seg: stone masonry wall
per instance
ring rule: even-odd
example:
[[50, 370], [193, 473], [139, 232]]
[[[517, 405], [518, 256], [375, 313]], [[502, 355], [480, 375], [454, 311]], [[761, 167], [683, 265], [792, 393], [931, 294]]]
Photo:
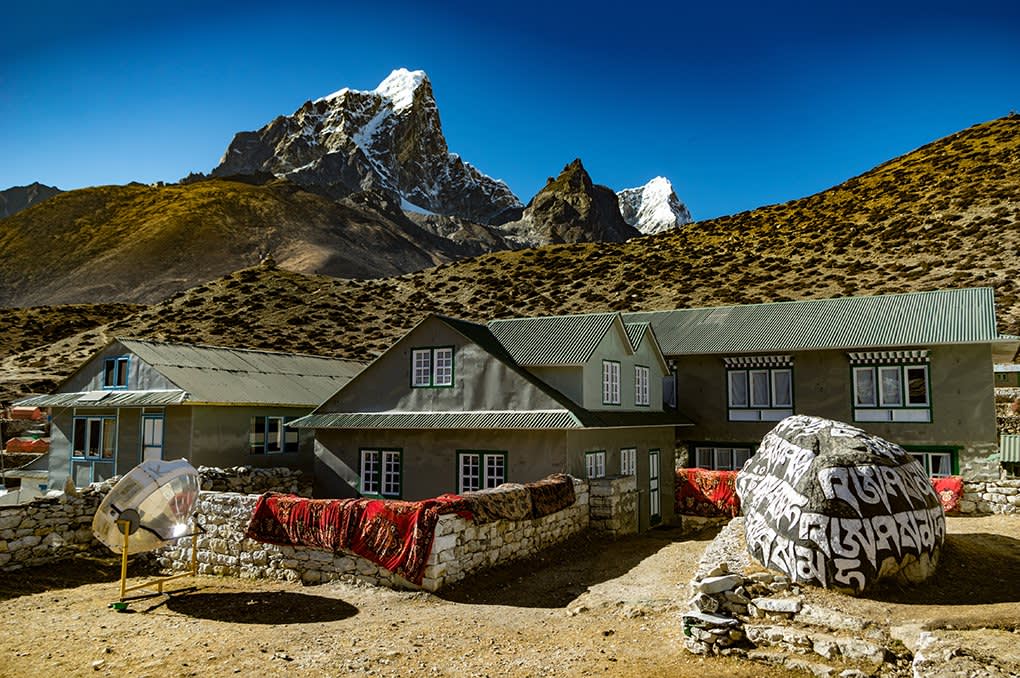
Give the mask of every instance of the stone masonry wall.
[[959, 513], [965, 515], [987, 514], [991, 513], [998, 514], [1020, 513], [1020, 478], [981, 482], [965, 482], [963, 495], [960, 502]]
[[[101, 483], [95, 483], [73, 495], [62, 493], [54, 497], [41, 498], [25, 504], [0, 506], [0, 571], [9, 571], [32, 565], [41, 565], [70, 557], [94, 549], [99, 549], [105, 554], [111, 553], [92, 536], [91, 522], [102, 500], [120, 477], [116, 477]], [[268, 491], [289, 492], [310, 496], [311, 482], [302, 472], [285, 468], [254, 469], [246, 467], [222, 469], [200, 466], [199, 471], [203, 489], [227, 487], [247, 493], [260, 493]]]
[[[249, 578], [268, 578], [314, 583], [349, 578], [394, 588], [437, 590], [483, 569], [529, 556], [586, 529], [589, 524], [589, 495], [586, 482], [575, 479], [575, 504], [561, 511], [535, 520], [515, 521], [502, 520], [479, 525], [455, 515], [439, 516], [432, 551], [419, 587], [355, 554], [330, 552], [312, 548], [281, 546], [256, 542], [243, 536], [258, 497], [254, 495], [201, 492], [197, 510], [206, 533], [198, 538], [199, 574], [227, 575]], [[159, 564], [167, 569], [184, 570], [191, 561], [191, 540], [183, 540], [159, 553]]]
[[590, 479], [590, 528], [615, 536], [637, 533], [638, 529], [638, 494], [636, 476], [632, 475], [619, 476]]
[[92, 535], [91, 521], [108, 487], [103, 490], [89, 489], [82, 492], [80, 496], [61, 495], [57, 497], [40, 499], [24, 505], [0, 506], [0, 571], [11, 571], [27, 566], [45, 564], [87, 551], [99, 545]]

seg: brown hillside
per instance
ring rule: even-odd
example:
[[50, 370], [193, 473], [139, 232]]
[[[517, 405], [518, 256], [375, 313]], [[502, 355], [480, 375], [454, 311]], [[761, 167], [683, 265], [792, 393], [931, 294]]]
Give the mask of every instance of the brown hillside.
[[379, 353], [430, 310], [475, 320], [521, 314], [581, 312], [602, 309], [643, 310], [991, 285], [996, 288], [1001, 332], [1020, 332], [1020, 115], [975, 126], [933, 143], [828, 190], [809, 197], [618, 244], [574, 244], [498, 253], [387, 279], [348, 280], [298, 274], [266, 267], [238, 271], [82, 337], [74, 337], [43, 349], [10, 356], [0, 363], [0, 389], [25, 391], [25, 384], [62, 377], [112, 335], [137, 336], [300, 351], [364, 359]]
[[97, 187], [67, 192], [0, 221], [0, 306], [120, 301], [154, 303], [175, 292], [257, 263], [261, 256], [271, 252], [281, 266], [294, 270], [346, 277], [380, 277], [415, 270], [463, 256], [454, 243], [425, 232], [380, 199], [374, 203], [334, 202], [281, 180], [258, 186], [223, 179], [179, 185], [153, 186], [137, 184]]

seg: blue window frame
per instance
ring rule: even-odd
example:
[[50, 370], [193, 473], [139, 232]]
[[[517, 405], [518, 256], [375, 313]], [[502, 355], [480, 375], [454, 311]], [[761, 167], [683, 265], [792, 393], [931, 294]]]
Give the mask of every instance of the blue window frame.
[[125, 355], [106, 358], [104, 362], [103, 379], [103, 389], [128, 389], [130, 356]]

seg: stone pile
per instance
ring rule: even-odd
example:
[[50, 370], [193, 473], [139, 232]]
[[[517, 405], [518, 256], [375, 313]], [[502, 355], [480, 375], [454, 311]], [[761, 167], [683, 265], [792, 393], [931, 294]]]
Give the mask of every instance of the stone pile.
[[590, 480], [590, 526], [594, 530], [617, 536], [636, 533], [638, 529], [638, 493], [635, 475], [618, 475]]
[[1020, 513], [1020, 477], [1011, 479], [1002, 479], [994, 481], [974, 482], [965, 481], [963, 494], [960, 503], [959, 510], [960, 514], [1005, 514]]
[[225, 492], [234, 492], [244, 494], [261, 494], [267, 492], [280, 492], [306, 497], [312, 497], [312, 480], [310, 475], [300, 470], [283, 467], [260, 468], [244, 466], [223, 468], [200, 466], [198, 470], [201, 480], [202, 491]]
[[693, 596], [690, 602], [692, 609], [682, 616], [685, 645], [694, 654], [732, 654], [731, 648], [745, 640], [744, 624], [752, 619], [791, 619], [801, 608], [800, 599], [785, 597], [777, 598], [769, 597], [776, 593], [799, 592], [786, 576], [769, 572], [758, 572], [746, 576], [730, 572], [727, 562], [721, 562], [702, 578], [695, 579], [691, 584]]

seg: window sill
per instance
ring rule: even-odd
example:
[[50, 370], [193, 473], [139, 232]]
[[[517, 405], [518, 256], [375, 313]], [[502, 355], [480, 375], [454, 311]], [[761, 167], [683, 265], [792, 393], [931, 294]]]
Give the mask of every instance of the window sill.
[[794, 414], [793, 409], [766, 409], [728, 409], [728, 415], [729, 421], [734, 422], [746, 421], [751, 422], [765, 421], [772, 422], [779, 421]]
[[856, 408], [854, 412], [854, 422], [861, 422], [919, 423], [931, 423], [931, 410], [926, 408]]

